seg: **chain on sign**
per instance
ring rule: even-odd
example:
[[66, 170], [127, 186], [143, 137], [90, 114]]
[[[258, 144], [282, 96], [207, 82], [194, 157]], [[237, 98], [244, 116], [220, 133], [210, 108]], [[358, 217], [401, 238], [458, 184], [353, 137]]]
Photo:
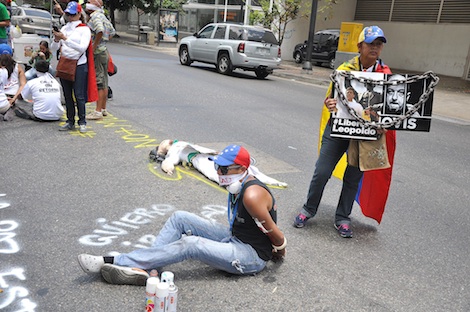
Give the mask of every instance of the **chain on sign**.
[[[420, 110], [421, 106], [428, 101], [440, 79], [431, 71], [425, 72], [424, 74], [411, 76], [401, 80], [391, 80], [389, 81], [381, 79], [379, 80], [355, 76], [351, 71], [335, 71], [330, 75], [330, 79], [333, 83], [335, 91], [339, 100], [347, 109], [350, 114], [356, 120], [363, 126], [378, 129], [387, 129], [401, 124], [406, 119], [407, 119]], [[345, 81], [355, 82], [363, 85], [367, 90], [371, 90], [377, 86], [383, 87], [401, 85], [410, 85], [417, 82], [423, 81], [427, 82], [426, 88], [422, 93], [416, 103], [408, 106], [404, 114], [394, 116], [393, 118], [387, 118], [387, 121], [373, 120], [367, 120], [348, 105], [348, 100], [345, 95], [341, 90], [340, 82], [341, 78]], [[374, 109], [374, 105], [367, 104], [366, 109]]]

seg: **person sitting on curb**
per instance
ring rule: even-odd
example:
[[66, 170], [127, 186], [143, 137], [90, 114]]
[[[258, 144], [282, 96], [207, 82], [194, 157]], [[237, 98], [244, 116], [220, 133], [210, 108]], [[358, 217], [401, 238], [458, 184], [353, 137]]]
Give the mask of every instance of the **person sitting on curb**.
[[[58, 81], [48, 72], [50, 64], [44, 60], [37, 60], [36, 63], [37, 78], [32, 79], [27, 82], [21, 93], [23, 100], [18, 99], [14, 107], [15, 114], [19, 117], [27, 119], [31, 119], [37, 121], [56, 121], [60, 119], [64, 112], [64, 109], [61, 104], [61, 87]], [[26, 100], [32, 100], [32, 102], [24, 101]]]
[[139, 249], [113, 257], [109, 256], [95, 256], [84, 254], [78, 255], [78, 261], [82, 269], [88, 273], [100, 273], [108, 283], [115, 284], [145, 285], [149, 275], [146, 270], [162, 267], [189, 259], [198, 260], [220, 270], [237, 275], [252, 275], [263, 270], [269, 260], [278, 260], [283, 258], [286, 253], [287, 239], [276, 224], [277, 214], [275, 200], [268, 187], [247, 172], [251, 161], [249, 153], [246, 149], [238, 145], [231, 145], [224, 148], [222, 152], [212, 158], [219, 177], [219, 184], [226, 187], [229, 192], [228, 199], [228, 226], [206, 219], [185, 211], [175, 211], [166, 222], [150, 248]]
[[[217, 172], [214, 168], [213, 163], [210, 158], [218, 153], [216, 151], [208, 148], [183, 141], [165, 139], [157, 147], [150, 152], [150, 158], [156, 160], [162, 160], [161, 169], [169, 175], [173, 174], [176, 165], [181, 163], [185, 166], [187, 164], [191, 165], [208, 178], [214, 182], [218, 182], [218, 176]], [[254, 165], [250, 165], [248, 169], [249, 173], [254, 176], [263, 183], [272, 186], [276, 186], [284, 188], [288, 186], [286, 182], [281, 182], [264, 174]]]

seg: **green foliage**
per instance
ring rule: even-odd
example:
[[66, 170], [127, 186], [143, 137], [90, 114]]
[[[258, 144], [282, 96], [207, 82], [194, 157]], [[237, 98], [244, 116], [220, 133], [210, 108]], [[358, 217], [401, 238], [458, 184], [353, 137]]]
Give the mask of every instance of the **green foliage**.
[[250, 15], [250, 21], [253, 20], [253, 24], [261, 24], [267, 28], [271, 28], [278, 36], [279, 43], [282, 44], [284, 37], [286, 29], [288, 23], [297, 18], [301, 5], [301, 0], [289, 0], [273, 1], [273, 6], [271, 12], [269, 11], [270, 1], [268, 0], [260, 0], [260, 4], [264, 13], [256, 12], [252, 12]]
[[[260, 0], [259, 2], [262, 8], [262, 12], [254, 11], [250, 13], [250, 23], [254, 25], [259, 24], [271, 29], [278, 35], [278, 39], [281, 45], [284, 38], [284, 36], [288, 23], [295, 19], [303, 17], [307, 17], [310, 15], [312, 2], [297, 0], [273, 0], [273, 7], [271, 13], [269, 9], [270, 0]], [[319, 0], [317, 14], [324, 16], [325, 19], [332, 18], [334, 6], [343, 0]]]
[[[137, 8], [140, 12], [145, 13], [153, 13], [153, 14], [157, 13], [160, 5], [160, 0], [106, 0], [106, 6], [112, 11], [116, 9], [120, 11], [127, 11], [133, 8]], [[181, 0], [162, 0], [161, 2], [162, 8], [173, 9], [181, 10], [185, 1]]]

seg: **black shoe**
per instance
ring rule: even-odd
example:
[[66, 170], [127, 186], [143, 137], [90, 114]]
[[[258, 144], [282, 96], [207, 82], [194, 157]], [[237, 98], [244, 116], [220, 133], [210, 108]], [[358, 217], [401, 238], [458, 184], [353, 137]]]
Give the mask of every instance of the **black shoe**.
[[59, 127], [59, 131], [70, 131], [75, 129], [75, 125], [72, 125], [67, 122], [65, 124]]
[[353, 237], [353, 233], [351, 229], [349, 224], [345, 223], [339, 224], [338, 226], [335, 222], [334, 226], [337, 230], [340, 236], [344, 238], [351, 238]]
[[113, 98], [113, 94], [112, 90], [108, 85], [108, 94], [107, 96], [108, 100], [112, 100]]

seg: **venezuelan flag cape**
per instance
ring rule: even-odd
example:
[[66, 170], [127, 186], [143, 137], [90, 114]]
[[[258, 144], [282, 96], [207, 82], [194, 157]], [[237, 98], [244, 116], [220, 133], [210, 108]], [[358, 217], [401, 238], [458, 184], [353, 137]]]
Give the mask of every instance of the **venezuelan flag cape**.
[[[359, 185], [356, 197], [356, 201], [360, 206], [363, 214], [367, 217], [373, 218], [380, 224], [387, 200], [391, 182], [396, 140], [396, 133], [393, 129], [386, 132], [386, 140], [388, 156], [391, 167], [386, 169], [365, 171]], [[324, 104], [320, 124], [318, 151], [320, 148], [325, 127], [330, 117], [330, 113]], [[347, 164], [346, 154], [339, 160], [332, 175], [342, 180]], [[360, 71], [360, 66], [359, 59], [356, 55], [356, 57], [338, 67], [338, 70], [355, 71]], [[376, 68], [376, 72], [381, 72], [387, 74], [391, 74], [390, 67], [379, 63]], [[332, 94], [333, 86], [331, 83], [326, 95], [328, 98]]]
[[[94, 102], [98, 100], [98, 91], [96, 79], [96, 74], [94, 62], [94, 58], [92, 41], [91, 39], [87, 49], [87, 62], [88, 72], [87, 95], [87, 102]], [[76, 27], [89, 27], [85, 24], [81, 23]]]

